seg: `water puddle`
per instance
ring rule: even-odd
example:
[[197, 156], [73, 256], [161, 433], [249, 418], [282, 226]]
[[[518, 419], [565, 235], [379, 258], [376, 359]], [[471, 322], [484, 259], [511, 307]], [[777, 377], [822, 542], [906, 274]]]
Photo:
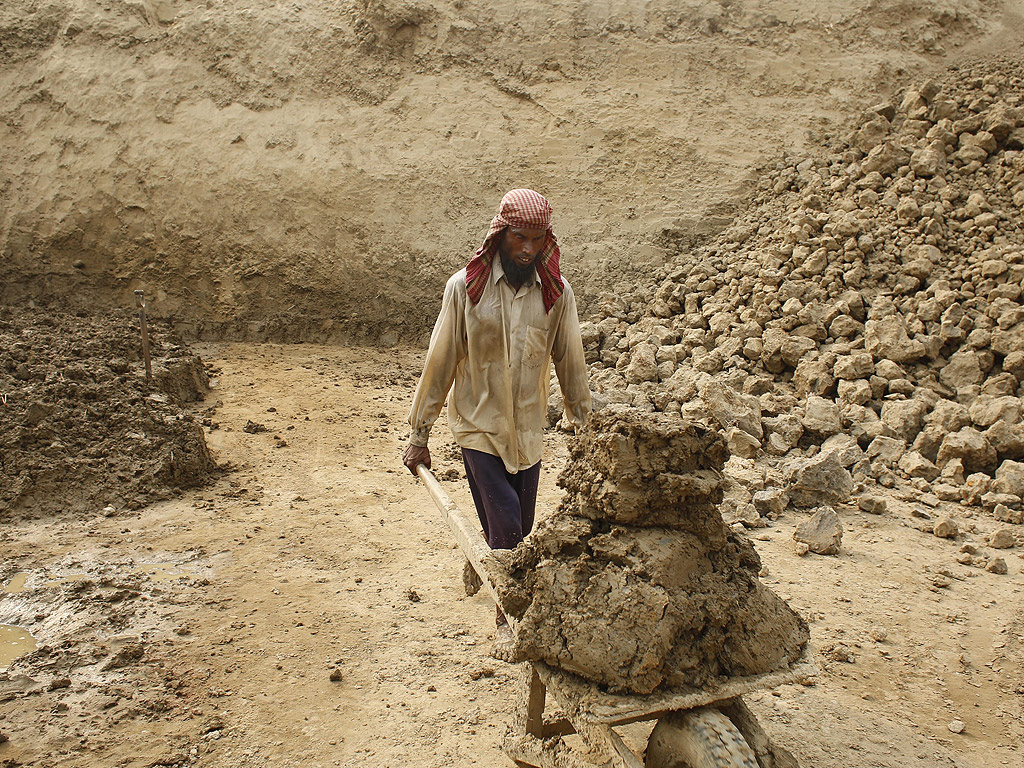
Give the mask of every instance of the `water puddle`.
[[[27, 581], [31, 574], [25, 572], [15, 574], [4, 588], [3, 592], [7, 594], [20, 594], [28, 592], [31, 588], [27, 586]], [[90, 577], [86, 574], [74, 574], [43, 582], [42, 586], [48, 588], [57, 586], [68, 583], [83, 581]]]
[[[192, 578], [200, 575], [195, 571], [189, 570], [176, 563], [167, 562], [143, 563], [123, 567], [128, 574], [139, 574], [147, 577], [153, 581], [169, 581], [180, 578]], [[27, 572], [21, 572], [15, 574], [3, 588], [3, 593], [10, 594], [21, 594], [29, 591], [28, 580], [31, 574]], [[71, 574], [47, 580], [40, 585], [33, 585], [33, 589], [39, 586], [49, 588], [82, 581], [100, 578], [87, 574]]]
[[[0, 623], [0, 669], [5, 669], [15, 660], [35, 650], [37, 646], [37, 642], [30, 632], [18, 626]], [[124, 575], [138, 574], [154, 582], [168, 582], [183, 578], [193, 579], [200, 575], [196, 571], [187, 569], [176, 563], [166, 562], [157, 562], [117, 566], [117, 571]], [[40, 582], [35, 578], [29, 586], [30, 572], [20, 572], [13, 575], [0, 591], [4, 595], [21, 595], [41, 587], [45, 589], [87, 580], [102, 580], [110, 577], [85, 574], [69, 574]], [[40, 575], [46, 577], [45, 573]]]
[[184, 569], [180, 565], [173, 563], [152, 563], [150, 564], [139, 564], [131, 567], [132, 572], [147, 575], [151, 580], [158, 581], [167, 581], [184, 577], [193, 577], [198, 575], [197, 573]]
[[27, 591], [25, 584], [29, 575], [27, 572], [20, 572], [15, 574], [4, 588], [4, 592], [11, 594], [18, 594]]
[[37, 647], [36, 641], [29, 632], [19, 627], [0, 623], [0, 670], [8, 667], [14, 660], [31, 652]]
[[43, 587], [54, 587], [69, 583], [84, 581], [90, 578], [88, 574], [73, 574], [44, 582]]

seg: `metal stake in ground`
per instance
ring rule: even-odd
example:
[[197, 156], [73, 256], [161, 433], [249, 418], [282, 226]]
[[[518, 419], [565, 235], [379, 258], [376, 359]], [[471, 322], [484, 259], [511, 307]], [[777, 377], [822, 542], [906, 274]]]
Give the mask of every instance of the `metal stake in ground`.
[[152, 375], [151, 370], [151, 362], [147, 324], [145, 311], [144, 294], [143, 290], [140, 289], [133, 291], [136, 298], [136, 305], [139, 312], [139, 316], [143, 357], [145, 365], [146, 383], [150, 383]]

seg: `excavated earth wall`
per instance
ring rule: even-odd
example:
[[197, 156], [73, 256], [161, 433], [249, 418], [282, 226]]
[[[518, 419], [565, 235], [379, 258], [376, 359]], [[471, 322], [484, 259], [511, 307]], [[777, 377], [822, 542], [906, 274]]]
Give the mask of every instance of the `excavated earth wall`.
[[131, 306], [132, 289], [145, 288], [153, 314], [170, 320], [185, 337], [285, 341], [420, 342], [429, 331], [446, 277], [469, 261], [503, 192], [518, 185], [537, 188], [553, 200], [566, 270], [587, 313], [596, 294], [610, 285], [633, 286], [654, 268], [725, 228], [753, 192], [752, 168], [783, 150], [800, 151], [840, 124], [864, 93], [884, 95], [906, 72], [939, 66], [967, 43], [1012, 25], [1011, 5], [988, 0], [853, 2], [825, 7], [738, 2], [495, 3], [436, 0], [336, 0], [320, 3], [159, 0], [114, 0], [100, 4], [75, 0], [6, 0], [0, 14], [0, 302], [79, 308]]

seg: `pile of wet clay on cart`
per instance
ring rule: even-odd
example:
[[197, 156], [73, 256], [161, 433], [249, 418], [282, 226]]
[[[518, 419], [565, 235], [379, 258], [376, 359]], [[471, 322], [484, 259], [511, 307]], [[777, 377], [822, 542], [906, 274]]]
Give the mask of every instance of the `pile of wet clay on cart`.
[[595, 414], [591, 424], [570, 443], [570, 458], [558, 481], [567, 492], [559, 509], [512, 553], [509, 569], [522, 590], [510, 596], [506, 608], [518, 621], [515, 658], [542, 661], [607, 686], [609, 690], [646, 694], [660, 687], [698, 686], [716, 677], [754, 675], [787, 668], [799, 658], [809, 635], [805, 621], [757, 579], [761, 563], [750, 542], [726, 527], [716, 506], [722, 497], [722, 467], [729, 454], [719, 431], [669, 414], [644, 414], [624, 407], [611, 407]]
[[4, 307], [0, 311], [0, 508], [14, 514], [134, 508], [206, 482], [216, 470], [201, 427], [188, 405], [203, 398], [209, 382], [202, 360], [158, 323], [150, 327], [152, 376], [148, 383], [141, 354], [138, 321], [128, 312], [87, 315]]

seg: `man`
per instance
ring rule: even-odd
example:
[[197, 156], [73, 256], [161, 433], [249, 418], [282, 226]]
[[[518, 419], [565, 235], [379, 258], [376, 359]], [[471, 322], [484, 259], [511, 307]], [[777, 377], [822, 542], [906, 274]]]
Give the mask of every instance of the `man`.
[[[434, 327], [423, 371], [413, 399], [410, 417], [412, 433], [402, 461], [412, 473], [420, 462], [430, 468], [429, 433], [454, 382], [449, 414], [450, 427], [462, 451], [467, 477], [485, 537], [491, 549], [512, 549], [532, 530], [543, 443], [551, 360], [562, 391], [567, 419], [577, 427], [584, 425], [592, 408], [574, 293], [559, 271], [560, 250], [551, 227], [551, 205], [534, 190], [516, 189], [505, 194], [477, 255], [446, 283], [441, 310]], [[498, 609], [499, 631], [506, 620]]]

